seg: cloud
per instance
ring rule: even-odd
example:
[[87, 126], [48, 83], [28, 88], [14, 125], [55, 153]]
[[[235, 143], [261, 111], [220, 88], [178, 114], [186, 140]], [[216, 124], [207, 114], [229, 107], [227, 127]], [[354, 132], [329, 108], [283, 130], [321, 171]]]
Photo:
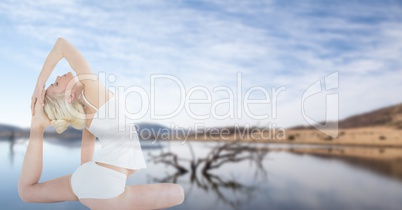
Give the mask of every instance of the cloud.
[[[10, 55], [21, 57], [29, 61], [27, 65], [41, 66], [48, 51], [58, 36], [64, 36], [80, 49], [88, 60], [95, 72], [106, 71], [121, 75], [116, 82], [126, 85], [140, 85], [149, 92], [149, 81], [152, 74], [169, 74], [181, 79], [187, 90], [195, 86], [203, 86], [210, 90], [218, 86], [226, 86], [236, 90], [237, 72], [242, 72], [242, 92], [254, 86], [261, 86], [266, 88], [286, 86], [288, 90], [279, 97], [279, 113], [277, 121], [284, 126], [304, 123], [300, 108], [301, 95], [307, 87], [326, 75], [338, 70], [340, 75], [340, 118], [359, 112], [366, 111], [396, 102], [394, 91], [402, 90], [402, 86], [395, 75], [401, 75], [402, 19], [402, 6], [394, 2], [380, 3], [373, 1], [363, 3], [358, 1], [338, 2], [330, 4], [319, 1], [300, 2], [296, 1], [245, 1], [223, 0], [121, 1], [117, 2], [99, 1], [88, 3], [77, 1], [53, 1], [49, 0], [38, 3], [29, 1], [1, 1], [0, 6], [0, 16], [6, 20], [2, 24], [10, 23], [16, 34], [35, 40], [30, 52], [21, 55], [18, 49], [11, 49]], [[163, 89], [164, 93], [159, 96], [158, 108], [167, 110], [174, 107], [177, 88], [165, 84], [157, 88]], [[249, 123], [258, 123], [258, 121], [243, 116], [242, 119], [208, 120], [208, 125], [223, 125], [235, 122]], [[191, 125], [194, 121], [183, 111], [179, 116], [169, 120]], [[365, 95], [357, 104], [355, 96], [365, 94], [369, 90], [371, 95]], [[210, 106], [198, 107], [201, 114], [207, 112]], [[255, 112], [265, 112], [269, 107], [256, 108]], [[37, 54], [34, 58], [28, 58], [30, 54]], [[225, 96], [212, 95], [217, 99]], [[33, 78], [38, 72], [32, 72]], [[64, 64], [63, 69], [69, 68]]]

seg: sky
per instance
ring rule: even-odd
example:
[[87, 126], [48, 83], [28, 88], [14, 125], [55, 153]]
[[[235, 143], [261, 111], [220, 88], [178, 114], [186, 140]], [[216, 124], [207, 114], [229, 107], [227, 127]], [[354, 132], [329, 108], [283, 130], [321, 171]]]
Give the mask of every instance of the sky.
[[[321, 121], [343, 119], [349, 116], [400, 103], [402, 86], [402, 1], [330, 1], [220, 0], [148, 0], [120, 1], [65, 1], [47, 0], [38, 2], [23, 0], [19, 1], [3, 0], [0, 4], [0, 88], [0, 123], [26, 127], [30, 125], [30, 102], [37, 78], [46, 57], [58, 37], [63, 37], [77, 47], [88, 61], [94, 73], [105, 76], [108, 87], [121, 92], [127, 99], [128, 109], [135, 121], [157, 123], [170, 127], [192, 128], [196, 125], [203, 127], [241, 125], [287, 127]], [[52, 83], [56, 76], [72, 70], [63, 59], [56, 67], [47, 84]]]

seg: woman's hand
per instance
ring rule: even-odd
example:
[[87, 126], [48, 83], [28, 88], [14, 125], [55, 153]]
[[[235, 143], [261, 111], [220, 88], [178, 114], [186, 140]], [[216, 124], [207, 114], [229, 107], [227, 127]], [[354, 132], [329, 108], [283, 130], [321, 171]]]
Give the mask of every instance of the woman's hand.
[[[44, 111], [44, 110], [43, 106], [39, 103], [39, 99], [37, 102], [33, 104], [34, 108], [34, 113], [35, 113], [32, 117], [31, 124], [37, 126], [41, 126], [39, 127], [45, 128], [49, 126], [51, 122]], [[42, 93], [40, 94], [41, 98], [43, 98], [46, 90], [42, 89]]]
[[[35, 88], [34, 92], [31, 98], [31, 113], [33, 117], [35, 114], [35, 104], [41, 104], [39, 105], [43, 107], [44, 105], [44, 100], [45, 86], [37, 83], [37, 84]], [[36, 103], [37, 102], [39, 103]]]

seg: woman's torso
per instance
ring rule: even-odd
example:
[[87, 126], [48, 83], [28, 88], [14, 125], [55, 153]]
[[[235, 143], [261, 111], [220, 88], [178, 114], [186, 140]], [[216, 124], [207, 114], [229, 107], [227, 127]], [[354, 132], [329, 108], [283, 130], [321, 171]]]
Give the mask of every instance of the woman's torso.
[[[94, 107], [85, 97], [83, 92], [83, 102], [85, 105], [85, 111], [87, 115], [86, 128], [96, 137], [102, 142], [101, 138], [109, 138], [118, 141], [119, 136], [124, 136], [124, 132], [117, 136], [113, 136], [115, 132], [107, 132], [104, 130], [110, 130], [114, 127], [106, 125], [107, 123], [112, 124], [118, 124], [117, 119], [111, 119], [109, 113], [104, 113], [106, 109], [104, 108], [106, 104], [110, 102], [114, 103], [116, 97], [113, 93], [109, 92], [106, 95], [106, 99], [104, 104], [99, 104], [98, 108]], [[136, 170], [120, 167], [116, 164], [108, 164], [107, 161], [98, 161], [95, 159], [95, 163], [101, 166], [120, 172], [128, 176]], [[113, 157], [113, 152], [107, 151], [102, 151], [108, 153], [103, 156], [112, 155]], [[115, 115], [114, 118], [118, 118]], [[128, 147], [131, 145], [127, 146]]]

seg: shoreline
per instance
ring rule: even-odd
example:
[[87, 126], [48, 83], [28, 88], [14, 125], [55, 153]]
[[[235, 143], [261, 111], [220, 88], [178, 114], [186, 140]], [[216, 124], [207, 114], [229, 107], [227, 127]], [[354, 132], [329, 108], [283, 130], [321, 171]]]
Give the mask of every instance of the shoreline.
[[[170, 140], [178, 141], [215, 142], [226, 142], [228, 143], [237, 141], [239, 143], [256, 143], [276, 145], [303, 145], [303, 148], [275, 148], [271, 151], [283, 151], [301, 154], [319, 155], [331, 157], [350, 158], [355, 158], [371, 160], [384, 160], [389, 161], [398, 160], [402, 160], [402, 129], [396, 129], [388, 127], [363, 127], [365, 128], [339, 129], [339, 134], [337, 138], [333, 138], [315, 129], [290, 129], [285, 131], [285, 139], [277, 140], [257, 138], [251, 138], [256, 137], [255, 133], [249, 135], [243, 135], [243, 138], [235, 138], [238, 134], [225, 135], [224, 138], [219, 138], [215, 135], [208, 139], [205, 134], [199, 135], [197, 139], [190, 135], [187, 139], [184, 137]], [[332, 145], [339, 148], [330, 148]], [[316, 146], [323, 146], [322, 148], [314, 147]], [[263, 137], [264, 133], [259, 134]]]
[[[334, 138], [321, 132], [321, 131], [314, 129], [289, 129], [284, 131], [279, 138], [266, 137], [271, 135], [266, 131], [260, 133], [240, 134], [236, 133], [232, 134], [207, 134], [203, 133], [195, 135], [189, 135], [188, 137], [180, 136], [174, 138], [170, 138], [170, 140], [181, 141], [205, 141], [212, 142], [216, 141], [223, 142], [230, 142], [235, 141], [244, 142], [263, 143], [286, 144], [299, 144], [322, 145], [358, 146], [375, 147], [393, 147], [402, 148], [402, 129], [397, 129], [386, 127], [365, 127], [363, 128], [339, 129], [338, 137]], [[332, 132], [334, 131], [328, 130], [326, 132]]]

